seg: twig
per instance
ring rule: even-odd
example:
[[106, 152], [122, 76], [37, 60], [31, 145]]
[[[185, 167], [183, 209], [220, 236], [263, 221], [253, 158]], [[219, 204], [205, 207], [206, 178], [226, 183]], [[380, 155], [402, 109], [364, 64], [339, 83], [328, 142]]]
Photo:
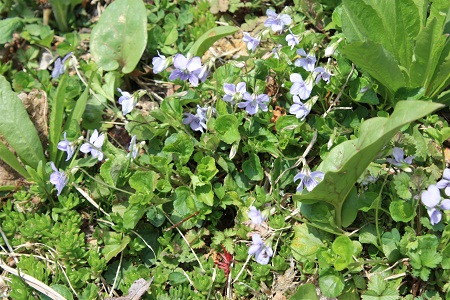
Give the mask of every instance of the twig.
[[82, 196], [92, 204], [95, 208], [99, 210], [103, 213], [108, 216], [111, 216], [101, 208], [88, 194], [77, 185], [75, 184], [73, 184], [74, 186]]

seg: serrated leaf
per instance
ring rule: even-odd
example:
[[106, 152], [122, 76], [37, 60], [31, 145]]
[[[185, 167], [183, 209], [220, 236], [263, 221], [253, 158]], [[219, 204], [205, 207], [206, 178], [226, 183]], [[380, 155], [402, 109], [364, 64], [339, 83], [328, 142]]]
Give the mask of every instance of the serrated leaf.
[[218, 135], [221, 140], [228, 144], [231, 144], [235, 142], [240, 140], [241, 137], [239, 132], [238, 127], [239, 126], [237, 118], [233, 115], [222, 115], [217, 118], [214, 127], [217, 132]]
[[102, 14], [98, 22], [92, 30], [90, 48], [93, 58], [98, 65], [106, 71], [112, 71], [121, 68], [121, 71], [126, 74], [132, 72], [139, 61], [146, 46], [147, 40], [147, 12], [143, 0], [116, 0], [109, 5]]
[[159, 176], [156, 172], [152, 171], [136, 171], [131, 177], [129, 180], [129, 183], [132, 188], [139, 192], [145, 193], [148, 192], [152, 192], [155, 190]]
[[17, 17], [12, 17], [14, 18], [6, 18], [0, 21], [0, 45], [2, 45], [12, 41], [14, 31], [23, 25], [23, 21], [21, 18]]

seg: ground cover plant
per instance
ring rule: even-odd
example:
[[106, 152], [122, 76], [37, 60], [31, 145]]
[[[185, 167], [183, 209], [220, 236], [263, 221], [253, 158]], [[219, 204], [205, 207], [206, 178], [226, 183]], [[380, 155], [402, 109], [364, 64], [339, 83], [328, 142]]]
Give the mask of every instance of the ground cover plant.
[[0, 239], [1, 296], [13, 299], [213, 299], [450, 299], [450, 188], [448, 107], [450, 78], [450, 2], [445, 0], [239, 1], [157, 1], [129, 0], [101, 1], [4, 1], [0, 1], [0, 54], [0, 107], [5, 115], [0, 121], [1, 196], [0, 215]]

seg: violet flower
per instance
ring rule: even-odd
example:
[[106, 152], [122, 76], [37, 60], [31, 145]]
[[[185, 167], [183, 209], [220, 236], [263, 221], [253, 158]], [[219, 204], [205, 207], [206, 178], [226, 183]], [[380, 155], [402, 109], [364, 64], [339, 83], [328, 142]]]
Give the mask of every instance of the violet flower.
[[178, 78], [181, 80], [188, 80], [194, 86], [198, 86], [199, 82], [199, 78], [196, 72], [200, 72], [198, 70], [202, 68], [201, 61], [200, 57], [196, 56], [188, 60], [184, 55], [180, 54], [176, 54], [174, 58], [173, 62], [175, 69], [170, 75], [168, 79], [172, 81]]
[[69, 52], [61, 61], [61, 58], [59, 57], [55, 60], [54, 64], [54, 68], [51, 75], [52, 78], [55, 79], [64, 74], [65, 72], [65, 63], [68, 58], [73, 54], [73, 52]]
[[267, 265], [271, 259], [269, 258], [273, 256], [273, 252], [271, 248], [266, 246], [260, 235], [256, 233], [255, 232], [252, 236], [252, 244], [249, 248], [248, 253], [250, 255], [255, 255], [255, 258], [257, 262], [263, 265]]
[[249, 33], [245, 32], [243, 33], [244, 35], [243, 40], [246, 44], [247, 45], [247, 49], [252, 51], [253, 52], [255, 51], [260, 42], [260, 39], [251, 37]]
[[[185, 113], [183, 114], [185, 118], [182, 120], [183, 124], [190, 125], [190, 128], [194, 131], [198, 131], [205, 132], [202, 130], [207, 129], [206, 121], [207, 123], [207, 112], [209, 109], [209, 107], [205, 107], [203, 108], [198, 105], [197, 106], [197, 111], [195, 115], [190, 113]], [[215, 113], [215, 109], [213, 107], [211, 112]]]
[[264, 222], [265, 218], [261, 212], [254, 206], [250, 206], [248, 213], [248, 217], [250, 218], [252, 223], [256, 225], [260, 225]]
[[117, 89], [122, 95], [123, 96], [119, 97], [118, 102], [121, 106], [122, 104], [122, 113], [124, 116], [132, 111], [136, 104], [135, 97], [129, 93], [125, 91], [123, 91], [119, 88]]
[[300, 182], [297, 188], [297, 192], [302, 192], [304, 187], [310, 192], [311, 191], [319, 184], [321, 180], [323, 180], [325, 174], [323, 172], [319, 171], [310, 172], [310, 170], [305, 168], [305, 169], [300, 172], [294, 176], [294, 182], [300, 179]]
[[155, 57], [152, 59], [153, 71], [154, 74], [157, 74], [165, 70], [170, 64], [170, 59], [166, 58], [165, 56], [160, 54], [159, 51], [157, 51], [158, 55], [159, 56]]
[[443, 178], [435, 185], [440, 189], [445, 189], [445, 194], [450, 195], [450, 169], [446, 168], [443, 173]]
[[316, 60], [315, 56], [307, 54], [306, 53], [304, 49], [298, 49], [297, 52], [297, 54], [305, 57], [297, 59], [294, 63], [294, 65], [298, 67], [302, 67], [306, 70], [310, 72], [312, 72], [313, 71], [315, 66]]
[[294, 95], [293, 98], [293, 102], [295, 103], [291, 105], [289, 111], [290, 115], [291, 114], [297, 115], [295, 116], [302, 121], [304, 120], [306, 116], [310, 113], [310, 109], [304, 104], [303, 104], [298, 96]]
[[54, 172], [50, 174], [50, 182], [55, 185], [55, 187], [57, 191], [57, 196], [59, 196], [61, 194], [62, 190], [66, 185], [68, 181], [68, 179], [65, 174], [65, 173], [57, 169], [54, 163], [55, 162], [51, 162], [51, 167], [54, 171]]
[[257, 113], [259, 107], [263, 111], [267, 111], [268, 109], [267, 104], [270, 100], [269, 96], [265, 94], [262, 94], [258, 95], [252, 94], [252, 95], [247, 92], [243, 95], [244, 102], [239, 103], [237, 106], [240, 108], [245, 108], [248, 114], [253, 115]]
[[285, 39], [288, 44], [288, 46], [291, 46], [291, 50], [297, 45], [300, 43], [300, 39], [295, 35], [293, 34], [291, 30], [289, 30], [290, 34], [287, 35]]
[[293, 84], [290, 89], [290, 93], [293, 95], [297, 95], [301, 98], [299, 99], [305, 100], [309, 98], [312, 91], [313, 85], [313, 83], [309, 77], [304, 81], [301, 75], [297, 73], [294, 73], [290, 75], [290, 80]]
[[414, 156], [405, 157], [403, 149], [396, 147], [394, 147], [392, 152], [393, 158], [387, 158], [386, 160], [393, 165], [399, 167], [407, 165], [411, 165], [413, 160]]
[[332, 75], [333, 76], [326, 68], [320, 67], [318, 67], [314, 69], [314, 73], [315, 71], [317, 74], [316, 80], [316, 84], [318, 84], [320, 80], [321, 79], [327, 83], [327, 85], [330, 81]]
[[440, 191], [436, 185], [430, 185], [426, 191], [421, 194], [421, 200], [423, 204], [427, 207], [427, 211], [430, 218], [431, 225], [434, 225], [440, 222], [442, 218], [442, 214], [441, 210], [450, 210], [450, 200], [446, 199], [440, 200], [442, 199]]
[[280, 33], [283, 31], [284, 27], [289, 25], [293, 22], [290, 16], [286, 14], [281, 14], [279, 15], [275, 13], [276, 12], [271, 9], [267, 9], [266, 12], [268, 19], [264, 22], [264, 26], [266, 27], [270, 27], [274, 33], [279, 31]]
[[67, 156], [66, 161], [68, 161], [73, 155], [75, 150], [73, 144], [74, 143], [69, 142], [66, 137], [66, 132], [64, 132], [64, 139], [58, 143], [57, 147], [59, 150], [67, 152]]
[[80, 147], [80, 151], [84, 153], [91, 153], [92, 157], [94, 158], [98, 158], [99, 162], [103, 159], [102, 146], [104, 142], [104, 138], [105, 138], [104, 134], [99, 135], [98, 131], [95, 129], [90, 138], [89, 142], [84, 144]]
[[239, 82], [236, 86], [233, 84], [224, 83], [223, 87], [225, 94], [223, 98], [224, 101], [229, 102], [233, 104], [236, 102], [241, 100], [246, 92], [246, 83], [244, 82]]
[[129, 154], [128, 152], [127, 157], [131, 157], [130, 156], [134, 159], [136, 158], [139, 150], [136, 144], [136, 135], [133, 135], [131, 139], [130, 144], [128, 148]]

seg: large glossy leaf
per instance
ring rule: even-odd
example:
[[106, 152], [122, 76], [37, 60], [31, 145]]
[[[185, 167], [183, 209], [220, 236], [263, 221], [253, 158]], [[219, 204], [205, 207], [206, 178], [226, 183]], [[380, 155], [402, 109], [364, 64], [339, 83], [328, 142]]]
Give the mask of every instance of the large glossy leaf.
[[98, 22], [92, 30], [90, 47], [92, 55], [97, 64], [105, 70], [110, 71], [120, 68], [123, 73], [129, 73], [133, 71], [139, 61], [146, 46], [147, 40], [147, 18], [145, 5], [142, 0], [116, 0], [108, 6], [101, 16]]
[[0, 111], [2, 111], [3, 115], [0, 121], [0, 134], [4, 136], [10, 146], [15, 150], [17, 154], [24, 163], [35, 169], [40, 161], [46, 161], [44, 154], [43, 148], [36, 129], [30, 119], [22, 103], [15, 93], [11, 90], [11, 86], [4, 76], [0, 76]]
[[189, 51], [193, 56], [202, 56], [212, 45], [215, 42], [221, 38], [234, 33], [240, 29], [233, 26], [221, 26], [209, 30], [202, 35], [193, 45]]
[[399, 101], [396, 106], [394, 111], [391, 116], [387, 118], [381, 117], [372, 118], [362, 123], [360, 130], [359, 138], [342, 143], [333, 148], [323, 162], [319, 165], [318, 170], [324, 172], [325, 176], [322, 182], [311, 192], [301, 195], [294, 195], [293, 199], [297, 201], [303, 201], [309, 203], [320, 201], [326, 202], [334, 206], [336, 214], [336, 222], [340, 227], [342, 218], [341, 211], [344, 202], [355, 183], [370, 163], [385, 145], [398, 131], [403, 126], [417, 119], [425, 116], [438, 109], [443, 107], [442, 104], [420, 101], [411, 100], [407, 101]]

